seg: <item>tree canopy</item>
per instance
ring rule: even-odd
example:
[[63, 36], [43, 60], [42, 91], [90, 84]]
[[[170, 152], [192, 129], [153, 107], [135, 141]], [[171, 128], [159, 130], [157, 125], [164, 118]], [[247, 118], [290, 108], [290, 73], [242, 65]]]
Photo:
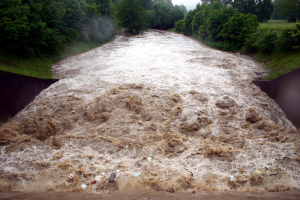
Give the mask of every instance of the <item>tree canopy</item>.
[[295, 22], [297, 19], [297, 17], [299, 21], [300, 17], [300, 0], [275, 0], [274, 3], [274, 12], [273, 17], [274, 19], [283, 18], [287, 18], [289, 22]]
[[119, 7], [119, 11], [118, 15], [119, 19], [121, 22], [121, 26], [127, 30], [132, 33], [138, 34], [143, 32], [146, 31], [148, 26], [146, 16], [146, 11], [142, 5], [140, 0], [123, 0], [120, 5]]
[[177, 6], [170, 8], [166, 3], [160, 2], [153, 4], [152, 9], [153, 10], [151, 10], [147, 12], [147, 18], [150, 24], [150, 28], [159, 29], [167, 29], [174, 28], [175, 24], [175, 22], [179, 20], [184, 18], [184, 15], [182, 9], [181, 11], [181, 7]]
[[26, 54], [38, 55], [38, 54], [56, 51], [64, 44], [72, 44], [73, 41], [78, 40], [85, 42], [91, 41], [98, 42], [103, 42], [108, 40], [116, 33], [117, 21], [115, 16], [114, 5], [110, 0], [29, 0], [6, 0], [0, 2], [0, 47], [3, 48], [17, 49]]
[[176, 24], [176, 29], [181, 32], [183, 32], [192, 36], [199, 39], [209, 45], [216, 48], [224, 50], [238, 50], [245, 44], [245, 40], [250, 34], [254, 33], [257, 29], [259, 24], [257, 20], [257, 16], [249, 13], [245, 14], [238, 12], [233, 8], [229, 6], [223, 5], [219, 2], [215, 2], [208, 4], [198, 4], [194, 10], [189, 11], [187, 16], [184, 22], [180, 19]]
[[248, 13], [256, 15], [259, 22], [261, 22], [266, 21], [270, 19], [273, 12], [273, 5], [272, 0], [202, 0], [203, 3], [207, 4], [211, 4], [215, 2], [219, 2], [224, 5], [233, 7], [237, 11], [241, 13], [247, 14]]

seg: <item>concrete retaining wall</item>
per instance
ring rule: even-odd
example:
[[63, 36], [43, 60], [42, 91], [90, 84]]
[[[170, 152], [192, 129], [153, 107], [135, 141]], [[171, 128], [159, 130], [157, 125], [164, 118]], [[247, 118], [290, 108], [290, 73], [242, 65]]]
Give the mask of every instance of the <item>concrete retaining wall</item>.
[[15, 115], [27, 105], [43, 90], [48, 87], [52, 84], [58, 81], [57, 79], [42, 79], [25, 76], [11, 73], [2, 71], [0, 71], [0, 122], [4, 122], [11, 118]]
[[298, 69], [293, 71], [289, 73], [270, 81], [253, 81], [254, 84], [261, 88], [261, 90], [265, 92], [268, 96], [274, 99], [285, 113], [287, 118], [298, 128], [300, 128], [300, 68]]

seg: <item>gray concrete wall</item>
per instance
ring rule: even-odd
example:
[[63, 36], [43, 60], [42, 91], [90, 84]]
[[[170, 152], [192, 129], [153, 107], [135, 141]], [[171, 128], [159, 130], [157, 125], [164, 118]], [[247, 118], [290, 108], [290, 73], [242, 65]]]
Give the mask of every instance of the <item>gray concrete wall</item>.
[[298, 69], [293, 71], [289, 73], [270, 81], [253, 81], [254, 84], [261, 88], [261, 90], [265, 92], [268, 96], [274, 99], [285, 113], [287, 118], [298, 128], [300, 128], [300, 68]]
[[52, 84], [58, 81], [57, 79], [42, 79], [25, 76], [11, 73], [2, 71], [0, 71], [0, 122], [6, 122], [15, 115], [27, 105], [43, 90], [48, 87]]

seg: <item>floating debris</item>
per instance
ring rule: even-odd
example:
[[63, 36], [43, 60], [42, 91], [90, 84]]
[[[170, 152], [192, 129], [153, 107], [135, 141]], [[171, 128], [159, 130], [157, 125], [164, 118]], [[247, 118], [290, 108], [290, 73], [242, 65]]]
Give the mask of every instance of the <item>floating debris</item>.
[[84, 191], [87, 187], [87, 185], [83, 184], [82, 183], [81, 187]]
[[139, 173], [134, 176], [137, 177], [141, 175], [141, 173]]
[[98, 181], [96, 180], [90, 182], [86, 185], [91, 185], [96, 183]]
[[70, 180], [74, 179], [74, 175], [73, 174], [69, 174], [68, 176], [69, 180]]
[[260, 170], [256, 170], [255, 173], [257, 175], [261, 175], [261, 171]]
[[109, 182], [114, 182], [115, 176], [116, 178], [116, 173], [111, 173], [109, 180]]

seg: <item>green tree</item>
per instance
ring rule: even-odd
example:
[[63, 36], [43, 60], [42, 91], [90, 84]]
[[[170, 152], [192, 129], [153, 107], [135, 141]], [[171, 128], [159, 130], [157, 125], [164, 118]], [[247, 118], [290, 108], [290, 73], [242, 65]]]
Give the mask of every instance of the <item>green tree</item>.
[[[257, 20], [261, 22], [266, 21], [270, 19], [273, 12], [273, 5], [272, 0], [224, 0], [202, 0], [203, 3], [208, 4], [212, 4], [216, 2], [218, 2], [224, 5], [234, 7], [238, 12], [246, 14], [249, 13], [256, 15], [257, 15]], [[277, 1], [279, 0], [274, 0]]]
[[257, 20], [257, 16], [253, 15], [249, 13], [245, 15], [246, 14], [236, 12], [224, 25], [223, 28], [219, 34], [220, 37], [226, 42], [230, 45], [230, 50], [235, 49], [233, 50], [237, 50], [241, 48], [245, 43], [245, 39], [251, 34], [256, 32], [259, 25], [258, 21]]
[[290, 22], [294, 22], [298, 19], [296, 18], [300, 19], [300, 0], [277, 0], [273, 3], [275, 4], [275, 9], [280, 17], [287, 17], [288, 21]]
[[224, 24], [228, 22], [229, 18], [234, 15], [235, 11], [232, 7], [228, 7], [224, 6], [218, 2], [217, 2], [210, 6], [209, 22], [207, 25], [207, 33], [208, 33], [211, 40], [216, 40], [214, 41], [221, 40], [222, 40], [222, 37], [220, 37], [219, 33], [222, 31]]
[[231, 6], [235, 8], [238, 12], [246, 14], [249, 13], [256, 15], [257, 15], [257, 20], [260, 22], [266, 21], [270, 19], [273, 12], [273, 5], [271, 0], [234, 0], [231, 4]]
[[193, 10], [190, 10], [187, 15], [185, 19], [185, 26], [186, 26], [185, 30], [185, 34], [190, 35], [191, 35], [193, 31], [192, 28], [192, 24], [194, 17], [195, 16], [197, 12], [201, 10], [201, 6], [207, 6], [207, 4], [201, 4], [199, 3], [195, 6], [197, 7]]
[[94, 0], [96, 4], [96, 5], [100, 5], [99, 11], [102, 16], [109, 16], [110, 18], [111, 14], [111, 5], [110, 0]]
[[172, 0], [153, 0], [153, 4], [161, 3], [165, 3], [168, 7], [172, 9], [173, 7], [173, 5]]
[[106, 41], [112, 37], [116, 30], [116, 10], [111, 0], [5, 0], [0, 2], [0, 44], [1, 48], [12, 48], [26, 54], [38, 55], [42, 53], [53, 53], [65, 44], [73, 44], [73, 41], [80, 39], [85, 42], [91, 41], [102, 42]]
[[151, 10], [152, 4], [153, 6], [153, 1], [151, 0], [141, 0], [142, 3], [141, 3], [143, 7], [147, 10]]
[[181, 10], [179, 6], [176, 5], [174, 8], [175, 9], [170, 10], [169, 14], [171, 26], [173, 28], [175, 26], [175, 22], [177, 22], [179, 20], [184, 19], [184, 14], [182, 10]]
[[185, 30], [185, 34], [190, 35], [192, 34], [192, 22], [194, 17], [197, 12], [197, 11], [195, 8], [194, 10], [190, 10], [187, 15], [185, 21], [185, 28], [186, 26]]
[[28, 25], [28, 19], [30, 12], [30, 7], [27, 5], [22, 5], [22, 4], [21, 0], [7, 0], [5, 1], [1, 1], [0, 4], [0, 41], [3, 46], [8, 46], [17, 45], [22, 41], [27, 39], [29, 35], [30, 29]]
[[256, 12], [256, 4], [255, 0], [234, 0], [231, 4], [231, 6], [235, 8], [235, 10], [241, 13], [247, 14], [248, 13], [255, 14]]
[[184, 18], [185, 19], [187, 15], [188, 12], [186, 6], [184, 5], [178, 5], [180, 6], [176, 5], [175, 4], [175, 8], [177, 8], [183, 12]]
[[127, 30], [132, 33], [139, 34], [147, 30], [148, 24], [146, 18], [146, 12], [141, 3], [139, 0], [123, 0], [120, 5], [119, 7], [119, 11], [118, 15], [119, 19], [121, 22], [121, 26]]
[[[189, 22], [191, 27], [192, 25], [192, 35], [207, 44], [213, 47], [223, 50], [239, 50], [245, 43], [245, 39], [250, 34], [256, 31], [259, 24], [257, 20], [257, 16], [249, 14], [244, 14], [237, 12], [234, 8], [223, 5], [219, 2], [213, 2], [208, 4], [197, 5], [195, 10], [189, 12], [185, 21], [186, 29]], [[190, 23], [191, 16], [193, 16], [192, 22]]]
[[195, 14], [191, 24], [192, 24], [192, 31], [198, 35], [196, 36], [199, 36], [203, 38], [206, 38], [208, 35], [207, 31], [208, 19], [210, 15], [210, 9], [208, 5], [206, 4], [201, 4], [203, 5], [199, 5], [198, 8], [199, 11]]
[[181, 19], [183, 20], [177, 20], [179, 21], [175, 22], [175, 29], [180, 32], [183, 33], [185, 33], [185, 20]]
[[[172, 23], [173, 21], [171, 20], [170, 13], [172, 9], [168, 7], [165, 3], [159, 2], [161, 3], [156, 3], [152, 5], [153, 12], [150, 12], [151, 16], [151, 28], [160, 29], [168, 29], [172, 27]], [[173, 26], [174, 28], [174, 23]]]
[[270, 19], [273, 12], [273, 4], [271, 0], [258, 0], [257, 4], [256, 13], [255, 13], [257, 16], [258, 21], [262, 22], [265, 21], [269, 20]]

